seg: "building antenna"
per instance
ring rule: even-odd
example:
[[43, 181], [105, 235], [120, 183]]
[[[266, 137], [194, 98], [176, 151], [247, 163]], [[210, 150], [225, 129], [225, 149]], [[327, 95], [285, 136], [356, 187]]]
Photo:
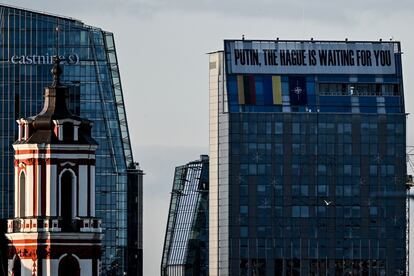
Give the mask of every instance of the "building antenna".
[[60, 29], [59, 24], [59, 19], [57, 19], [57, 24], [55, 28], [56, 36], [56, 46], [55, 44], [56, 50], [56, 58], [59, 57], [59, 33]]
[[52, 72], [54, 80], [52, 86], [56, 87], [61, 85], [60, 82], [60, 75], [62, 74], [62, 70], [60, 66], [61, 61], [59, 54], [59, 30], [60, 32], [59, 23], [59, 19], [57, 19], [57, 24], [55, 28], [56, 34], [56, 56], [53, 57], [52, 62], [54, 65], [51, 72]]

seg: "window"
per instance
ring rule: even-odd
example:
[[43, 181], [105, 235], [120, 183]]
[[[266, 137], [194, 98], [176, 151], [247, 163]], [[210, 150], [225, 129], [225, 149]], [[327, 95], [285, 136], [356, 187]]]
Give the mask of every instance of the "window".
[[283, 134], [283, 123], [281, 122], [276, 122], [275, 125], [275, 134]]
[[292, 134], [300, 134], [300, 123], [292, 123]]
[[377, 216], [378, 214], [378, 208], [374, 206], [371, 206], [370, 209], [370, 216]]
[[397, 96], [400, 94], [399, 89], [399, 84], [366, 83], [319, 83], [319, 94], [325, 96], [379, 96]]
[[275, 153], [279, 155], [282, 155], [283, 153], [283, 145], [278, 143], [276, 144], [275, 145]]
[[244, 205], [240, 206], [240, 214], [248, 214], [248, 207], [249, 206]]
[[383, 95], [388, 96], [398, 96], [400, 94], [399, 91], [399, 85], [397, 84], [384, 84], [382, 90]]
[[348, 144], [344, 144], [344, 154], [347, 155], [351, 155], [352, 153], [352, 145], [347, 143]]
[[352, 186], [349, 185], [345, 185], [343, 190], [344, 194], [344, 196], [352, 196]]
[[309, 207], [307, 206], [302, 206], [301, 209], [301, 217], [309, 217]]
[[74, 128], [73, 124], [69, 123], [64, 123], [63, 126], [63, 140], [68, 141], [72, 141], [74, 137]]
[[282, 217], [283, 215], [283, 208], [279, 206], [276, 206], [275, 209], [275, 216], [278, 217]]
[[275, 195], [279, 196], [283, 195], [283, 186], [281, 185], [274, 184], [273, 186]]
[[292, 145], [292, 153], [298, 155], [300, 154], [300, 144], [294, 143]]
[[307, 185], [302, 185], [301, 188], [301, 196], [308, 196], [309, 194], [309, 190]]
[[322, 164], [319, 164], [318, 167], [318, 174], [326, 174], [326, 165]]
[[352, 217], [360, 217], [360, 207], [358, 206], [353, 206], [352, 209]]
[[79, 262], [71, 255], [66, 255], [59, 263], [58, 276], [78, 276], [80, 275], [80, 271]]
[[348, 93], [346, 84], [334, 83], [320, 83], [319, 86], [319, 91], [320, 95], [347, 95]]
[[350, 218], [352, 215], [352, 207], [350, 206], [344, 206], [344, 217], [346, 218]]
[[387, 175], [392, 176], [393, 176], [395, 172], [395, 168], [394, 165], [387, 165]]
[[395, 132], [398, 134], [402, 134], [404, 133], [404, 129], [403, 124], [399, 123], [397, 124], [396, 125]]
[[300, 217], [301, 212], [300, 210], [300, 206], [292, 206], [292, 217]]
[[[19, 123], [18, 130], [19, 128], [19, 140], [24, 140], [25, 138], [25, 129], [24, 124]], [[3, 129], [4, 126], [2, 125], [0, 125], [1, 128]], [[17, 106], [19, 105], [18, 103]]]
[[292, 196], [299, 196], [300, 194], [300, 186], [298, 185], [292, 185]]
[[335, 190], [336, 190], [335, 194], [337, 195], [335, 196], [343, 196], [343, 186], [336, 186]]
[[292, 196], [308, 196], [309, 194], [309, 189], [307, 185], [292, 185]]
[[344, 133], [347, 134], [351, 134], [352, 128], [351, 124], [349, 123], [345, 123], [344, 126]]
[[292, 170], [291, 173], [293, 175], [300, 175], [300, 168], [299, 164], [292, 164], [291, 169]]
[[326, 206], [318, 206], [317, 209], [317, 215], [320, 216], [326, 216]]
[[259, 122], [258, 125], [258, 134], [265, 134], [270, 135], [271, 133], [271, 123], [269, 122]]
[[351, 176], [352, 174], [352, 165], [344, 165], [343, 170], [344, 168], [344, 175]]
[[248, 235], [248, 227], [242, 226], [244, 227], [240, 227], [240, 237], [247, 237]]
[[327, 189], [327, 185], [317, 185], [317, 196], [327, 196], [328, 191]]
[[255, 164], [249, 164], [249, 175], [256, 175], [257, 173], [257, 165]]
[[74, 217], [73, 208], [73, 196], [74, 198], [73, 189], [73, 177], [71, 172], [67, 170], [62, 174], [61, 179], [61, 214], [63, 226], [66, 227], [72, 224], [72, 218]]
[[292, 206], [292, 217], [300, 217], [305, 218], [309, 217], [309, 207], [307, 206]]
[[259, 164], [258, 167], [258, 175], [265, 175], [266, 173], [266, 165], [262, 164]]
[[19, 197], [20, 203], [19, 210], [20, 208], [20, 217], [24, 217], [26, 216], [25, 209], [25, 173], [22, 171], [20, 175], [19, 181], [20, 187], [20, 193]]
[[240, 185], [240, 196], [248, 196], [248, 186], [246, 185]]
[[13, 263], [12, 274], [12, 275], [16, 276], [20, 276], [21, 274], [21, 263], [20, 259], [18, 255], [16, 255]]
[[377, 166], [375, 165], [370, 165], [370, 175], [372, 176], [377, 175]]

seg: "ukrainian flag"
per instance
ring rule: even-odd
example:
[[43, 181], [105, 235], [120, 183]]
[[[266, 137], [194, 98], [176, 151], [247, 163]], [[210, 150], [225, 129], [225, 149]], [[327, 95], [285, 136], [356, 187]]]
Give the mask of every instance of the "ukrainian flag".
[[282, 96], [281, 81], [281, 77], [279, 76], [266, 76], [264, 79], [264, 93], [265, 105], [281, 105], [282, 103]]

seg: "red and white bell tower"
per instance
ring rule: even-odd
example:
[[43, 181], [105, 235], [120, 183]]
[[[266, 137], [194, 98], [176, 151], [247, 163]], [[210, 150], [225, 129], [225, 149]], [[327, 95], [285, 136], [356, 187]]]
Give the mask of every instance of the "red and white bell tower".
[[36, 116], [18, 120], [19, 130], [18, 139], [13, 145], [15, 152], [14, 172], [15, 176], [15, 217], [8, 220], [8, 230], [6, 235], [9, 240], [8, 263], [9, 274], [13, 275], [92, 276], [99, 275], [100, 269], [101, 242], [102, 238], [101, 221], [95, 217], [95, 152], [98, 144], [91, 136], [92, 122], [74, 115], [68, 110], [66, 100], [68, 88], [60, 84], [61, 70], [58, 57], [52, 70], [54, 80], [53, 84], [45, 89], [43, 110]]

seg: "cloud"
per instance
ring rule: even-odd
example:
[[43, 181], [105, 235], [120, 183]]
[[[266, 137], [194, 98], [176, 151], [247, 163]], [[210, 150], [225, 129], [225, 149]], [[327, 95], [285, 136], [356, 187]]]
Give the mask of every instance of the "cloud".
[[406, 0], [400, 1], [396, 4], [386, 0], [369, 0], [361, 1], [357, 0], [343, 1], [313, 0], [315, 1], [299, 0], [284, 1], [264, 0], [251, 1], [229, 0], [200, 0], [196, 1], [190, 0], [132, 0], [128, 1], [121, 1], [121, 7], [126, 11], [142, 13], [154, 13], [170, 11], [181, 12], [193, 12], [210, 13], [231, 16], [242, 16], [262, 18], [279, 18], [295, 20], [309, 19], [319, 21], [331, 21], [352, 20], [355, 14], [362, 13], [380, 15], [386, 16], [398, 13], [413, 13], [414, 3]]
[[155, 16], [167, 12], [185, 13], [189, 12], [206, 13], [229, 16], [230, 17], [251, 17], [295, 20], [299, 21], [308, 20], [320, 22], [355, 22], [355, 18], [359, 18], [361, 14], [366, 16], [375, 15], [379, 21], [383, 17], [394, 16], [399, 13], [410, 14], [414, 14], [414, 2], [406, 0], [399, 1], [398, 4], [385, 0], [367, 0], [361, 1], [357, 0], [341, 1], [316, 0], [312, 1], [302, 0], [279, 1], [269, 0], [246, 1], [234, 0], [156, 0], [93, 0], [89, 1], [77, 0], [61, 2], [54, 1], [52, 2], [44, 0], [34, 2], [26, 0], [5, 1], [7, 2], [36, 9], [38, 7], [42, 9], [46, 8], [50, 11], [65, 14], [83, 14], [99, 13], [110, 14], [118, 13], [138, 16]]

